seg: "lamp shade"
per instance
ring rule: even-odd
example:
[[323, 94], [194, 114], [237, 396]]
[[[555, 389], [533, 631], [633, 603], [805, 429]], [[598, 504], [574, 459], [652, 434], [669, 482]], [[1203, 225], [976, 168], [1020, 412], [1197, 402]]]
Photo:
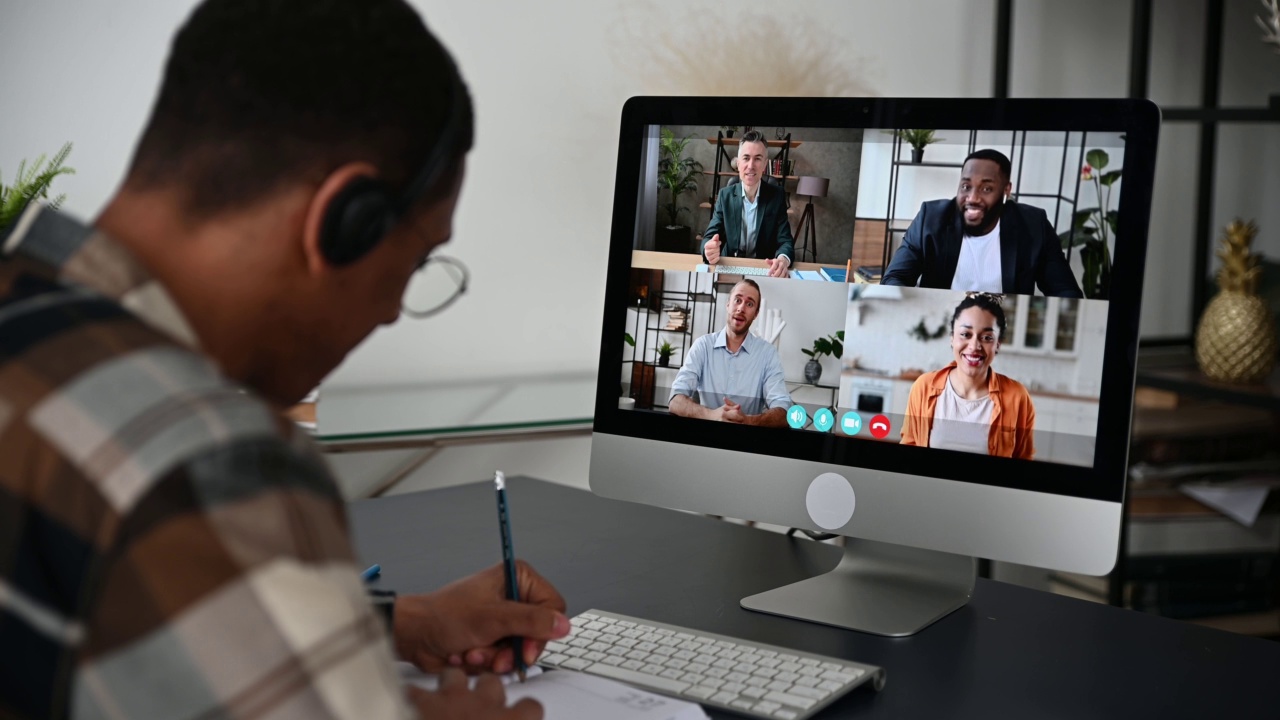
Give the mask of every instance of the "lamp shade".
[[827, 196], [830, 180], [826, 178], [810, 176], [799, 176], [796, 194], [814, 197], [823, 197]]

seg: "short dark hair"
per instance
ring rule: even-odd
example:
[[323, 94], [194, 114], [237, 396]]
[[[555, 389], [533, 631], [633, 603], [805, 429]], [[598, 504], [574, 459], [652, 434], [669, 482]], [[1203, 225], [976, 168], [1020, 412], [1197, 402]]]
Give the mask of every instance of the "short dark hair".
[[739, 148], [750, 142], [763, 144], [767, 152], [768, 145], [765, 137], [760, 131], [752, 130], [743, 134], [739, 141]]
[[999, 332], [998, 340], [1004, 340], [1006, 329], [1006, 320], [1001, 303], [1001, 296], [985, 293], [974, 293], [966, 296], [956, 307], [951, 320], [951, 330], [954, 334], [955, 323], [962, 311], [972, 307], [977, 307], [992, 314], [995, 318]]
[[1006, 181], [1010, 180], [1011, 176], [1011, 162], [1007, 156], [997, 150], [991, 149], [978, 149], [968, 155], [965, 159], [964, 164], [967, 164], [971, 160], [975, 159], [991, 161], [997, 164], [1000, 172]]
[[206, 0], [194, 11], [174, 38], [157, 100], [133, 158], [125, 185], [140, 190], [176, 185], [183, 195], [184, 210], [198, 219], [256, 201], [292, 182], [320, 180], [343, 163], [369, 161], [392, 191], [400, 194], [419, 171], [450, 116], [449, 98], [461, 104], [457, 132], [443, 172], [424, 196], [433, 197], [455, 182], [474, 135], [471, 100], [447, 51], [425, 26], [417, 12], [401, 0]]
[[759, 285], [752, 279], [743, 277], [738, 283], [735, 283], [735, 288], [737, 284], [747, 284], [754, 288], [757, 292], [757, 299], [762, 301], [762, 293]]

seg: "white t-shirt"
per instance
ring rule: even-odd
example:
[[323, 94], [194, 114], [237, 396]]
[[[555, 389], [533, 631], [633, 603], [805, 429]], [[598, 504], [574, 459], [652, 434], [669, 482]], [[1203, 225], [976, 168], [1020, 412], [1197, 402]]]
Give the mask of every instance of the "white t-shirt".
[[966, 400], [954, 392], [949, 375], [944, 390], [937, 400], [928, 445], [932, 447], [983, 454], [989, 454], [989, 436], [993, 404], [990, 394], [975, 400]]
[[1003, 293], [1003, 285], [1000, 240], [1000, 221], [988, 234], [980, 236], [964, 236], [956, 269], [951, 286], [953, 290]]

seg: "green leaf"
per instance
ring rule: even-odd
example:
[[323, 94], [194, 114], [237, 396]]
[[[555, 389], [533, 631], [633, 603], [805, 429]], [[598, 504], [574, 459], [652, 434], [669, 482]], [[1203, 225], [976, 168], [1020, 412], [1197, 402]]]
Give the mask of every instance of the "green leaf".
[[1074, 228], [1078, 231], [1086, 226], [1086, 224], [1092, 217], [1098, 208], [1087, 208], [1089, 209], [1078, 210], [1073, 213], [1073, 219], [1072, 223]]
[[1119, 215], [1118, 210], [1111, 210], [1107, 212], [1106, 221], [1110, 230], [1113, 235], [1118, 235], [1118, 221]]
[[1096, 170], [1100, 170], [1106, 167], [1109, 162], [1109, 157], [1107, 153], [1100, 149], [1094, 149], [1086, 152], [1086, 162]]
[[1070, 231], [1068, 231], [1059, 234], [1060, 243], [1063, 249], [1070, 247], [1078, 247], [1087, 243], [1095, 238], [1095, 229], [1091, 227], [1087, 227], [1075, 230], [1074, 237]]
[[1121, 168], [1116, 170], [1103, 174], [1100, 178], [1101, 185], [1108, 187], [1112, 186], [1115, 182], [1121, 178], [1122, 172]]

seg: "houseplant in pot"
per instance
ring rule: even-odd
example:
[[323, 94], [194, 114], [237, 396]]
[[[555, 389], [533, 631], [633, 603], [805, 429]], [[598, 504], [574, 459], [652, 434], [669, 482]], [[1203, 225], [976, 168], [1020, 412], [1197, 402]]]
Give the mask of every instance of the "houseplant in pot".
[[944, 138], [935, 137], [935, 131], [931, 129], [899, 129], [891, 132], [897, 137], [912, 147], [911, 162], [917, 164], [923, 162], [924, 149], [927, 145], [941, 142]]
[[680, 206], [680, 196], [697, 191], [696, 177], [702, 168], [701, 163], [683, 155], [692, 135], [677, 139], [670, 129], [662, 128], [660, 138], [660, 159], [657, 176], [658, 187], [666, 196], [659, 206], [663, 223], [656, 230], [655, 247], [660, 252], [690, 252], [692, 234], [690, 226], [681, 225], [680, 214], [689, 212], [688, 208]]
[[1111, 278], [1111, 267], [1110, 248], [1116, 235], [1118, 223], [1118, 211], [1110, 208], [1113, 185], [1121, 179], [1123, 172], [1121, 167], [1102, 172], [1109, 165], [1110, 157], [1103, 149], [1091, 149], [1086, 154], [1086, 163], [1081, 167], [1080, 182], [1092, 183], [1098, 206], [1078, 210], [1073, 213], [1073, 228], [1059, 235], [1063, 249], [1070, 247], [1077, 248], [1083, 268], [1082, 289], [1085, 297], [1092, 299], [1108, 299]]
[[822, 371], [820, 360], [824, 355], [830, 355], [838, 358], [842, 356], [843, 352], [844, 331], [842, 330], [833, 335], [816, 339], [812, 349], [802, 349], [802, 352], [810, 357], [804, 368], [805, 381], [815, 385], [820, 378]]
[[669, 342], [665, 341], [657, 348], [658, 364], [663, 367], [667, 367], [669, 364], [671, 356], [679, 348], [671, 345]]

